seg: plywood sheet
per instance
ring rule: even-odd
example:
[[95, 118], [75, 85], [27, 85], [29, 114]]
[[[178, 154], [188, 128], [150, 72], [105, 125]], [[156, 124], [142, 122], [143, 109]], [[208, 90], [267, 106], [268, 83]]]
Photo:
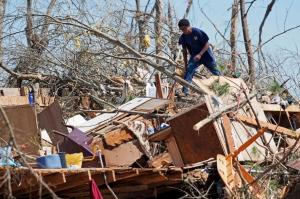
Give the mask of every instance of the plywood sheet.
[[28, 105], [29, 103], [28, 97], [26, 96], [0, 96], [0, 105], [3, 106], [9, 106], [24, 105]]
[[0, 96], [20, 96], [20, 89], [18, 88], [6, 88], [0, 87]]
[[[109, 121], [114, 118], [123, 114], [125, 113], [105, 113], [99, 115], [94, 118], [89, 120], [84, 123], [80, 124], [80, 126], [75, 126], [78, 128], [82, 131], [84, 132], [88, 132], [96, 128], [103, 123]], [[142, 104], [147, 101], [151, 99], [152, 98], [136, 98], [124, 104], [119, 107], [118, 108], [122, 110], [126, 110], [129, 111]]]
[[[277, 104], [265, 104], [259, 103], [259, 105], [264, 111], [273, 112], [282, 112], [283, 110], [281, 106]], [[300, 107], [297, 105], [291, 105], [289, 106], [284, 110], [290, 112], [294, 112], [299, 113], [300, 111]]]
[[56, 145], [59, 140], [62, 140], [62, 137], [56, 134], [52, 133], [53, 129], [54, 130], [67, 134], [68, 132], [67, 127], [64, 126], [64, 121], [62, 117], [62, 111], [58, 102], [56, 101], [49, 106], [40, 113], [38, 115], [38, 125], [40, 129], [45, 129], [49, 135], [52, 141], [52, 143]]
[[132, 141], [123, 144], [111, 150], [106, 149], [102, 150], [102, 152], [105, 158], [106, 166], [129, 166], [131, 165], [139, 159], [140, 159], [143, 154], [141, 150], [140, 150], [136, 141]]
[[172, 158], [174, 165], [178, 167], [182, 167], [184, 166], [184, 162], [183, 162], [181, 153], [179, 149], [176, 141], [174, 136], [172, 135], [173, 136], [169, 136], [165, 141], [165, 143], [170, 154]]
[[135, 108], [134, 110], [138, 111], [147, 112], [152, 112], [159, 109], [164, 106], [168, 105], [171, 101], [170, 100], [162, 99], [150, 99], [150, 100]]
[[217, 154], [224, 154], [224, 152], [219, 139], [217, 135], [216, 131], [212, 122], [207, 124], [198, 131], [193, 130], [193, 126], [198, 122], [207, 117], [209, 114], [206, 104], [202, 103], [197, 105], [186, 111], [180, 114], [176, 115], [169, 120], [172, 131], [181, 154], [183, 160], [185, 164], [191, 164], [206, 160], [210, 158], [215, 158]]
[[[10, 123], [12, 126], [15, 138], [17, 143], [22, 151], [23, 152], [27, 154], [34, 155], [38, 155], [38, 151], [40, 143], [40, 140], [38, 132], [36, 114], [35, 108], [29, 105], [25, 105], [23, 106], [14, 106], [4, 107], [4, 109], [6, 113]], [[1, 132], [0, 137], [6, 141], [8, 141], [10, 136], [8, 131], [3, 131], [5, 132]]]

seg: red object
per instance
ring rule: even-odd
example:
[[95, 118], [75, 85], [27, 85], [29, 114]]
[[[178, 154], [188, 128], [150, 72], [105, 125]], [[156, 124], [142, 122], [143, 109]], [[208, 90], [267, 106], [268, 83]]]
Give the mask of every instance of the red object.
[[89, 184], [90, 184], [90, 199], [104, 199], [95, 181], [93, 180], [95, 179], [92, 179]]

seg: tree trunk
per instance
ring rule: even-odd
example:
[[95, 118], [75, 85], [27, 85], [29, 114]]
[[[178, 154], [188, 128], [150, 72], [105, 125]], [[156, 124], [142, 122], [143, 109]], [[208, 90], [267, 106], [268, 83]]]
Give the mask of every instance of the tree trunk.
[[236, 60], [237, 52], [236, 47], [237, 35], [237, 31], [238, 13], [238, 0], [234, 0], [232, 7], [231, 24], [230, 38], [231, 52], [231, 62], [230, 69], [229, 69], [232, 74], [234, 74], [236, 70]]
[[240, 4], [241, 18], [243, 32], [245, 48], [246, 49], [247, 57], [249, 68], [249, 82], [252, 88], [254, 87], [255, 83], [255, 69], [253, 53], [252, 45], [251, 40], [249, 35], [249, 31], [247, 19], [247, 15], [245, 13], [245, 0], [240, 0]]
[[[0, 0], [0, 38], [4, 37], [3, 36], [4, 24], [3, 25], [4, 19], [5, 10], [6, 4], [6, 0]], [[3, 43], [1, 38], [0, 43], [0, 60], [1, 64], [3, 60], [3, 47], [2, 45]]]
[[136, 1], [136, 20], [138, 25], [139, 33], [138, 32], [139, 38], [139, 50], [140, 52], [144, 50], [143, 40], [145, 35], [145, 21], [141, 11], [140, 4], [140, 0], [136, 0], [135, 3]]
[[[162, 52], [162, 16], [163, 18], [162, 11], [162, 0], [156, 0], [155, 9], [156, 13], [155, 20], [155, 35], [156, 41], [155, 39], [156, 45], [156, 55], [160, 56]], [[156, 62], [159, 64], [159, 60], [158, 58]]]
[[172, 8], [171, 3], [172, 2], [168, 1], [168, 22], [169, 34], [170, 38], [169, 47], [173, 60], [175, 60], [176, 57], [177, 41], [174, 34], [175, 33], [174, 31], [173, 16], [174, 18], [173, 13], [173, 12]]

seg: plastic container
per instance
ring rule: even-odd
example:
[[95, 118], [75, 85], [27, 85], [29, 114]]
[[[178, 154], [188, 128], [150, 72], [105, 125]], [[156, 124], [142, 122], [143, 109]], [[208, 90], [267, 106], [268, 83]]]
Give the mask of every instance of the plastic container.
[[82, 167], [83, 155], [83, 154], [81, 151], [80, 153], [66, 154], [65, 155], [66, 164], [68, 168], [74, 169], [78, 169]]
[[36, 159], [37, 163], [40, 168], [51, 169], [62, 168], [61, 159], [59, 155], [60, 154], [54, 154], [52, 155], [42, 156]]
[[146, 86], [146, 97], [156, 97], [156, 88], [154, 84], [152, 83], [147, 83]]
[[28, 98], [29, 102], [30, 105], [34, 105], [34, 97], [33, 92], [29, 92]]

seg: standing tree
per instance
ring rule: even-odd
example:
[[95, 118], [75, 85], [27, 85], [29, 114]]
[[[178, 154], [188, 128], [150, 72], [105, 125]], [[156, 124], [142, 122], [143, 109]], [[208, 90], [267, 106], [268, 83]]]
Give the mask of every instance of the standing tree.
[[247, 15], [245, 7], [245, 0], [240, 0], [240, 6], [241, 18], [242, 26], [244, 41], [245, 49], [246, 49], [248, 65], [249, 69], [248, 74], [249, 72], [249, 83], [253, 89], [254, 85], [255, 87], [255, 67], [253, 54], [252, 43], [250, 38], [248, 24], [247, 19]]
[[232, 7], [231, 20], [230, 40], [231, 54], [231, 62], [230, 69], [229, 69], [231, 73], [234, 73], [236, 70], [237, 45], [236, 43], [237, 41], [237, 31], [238, 13], [238, 0], [234, 0]]

